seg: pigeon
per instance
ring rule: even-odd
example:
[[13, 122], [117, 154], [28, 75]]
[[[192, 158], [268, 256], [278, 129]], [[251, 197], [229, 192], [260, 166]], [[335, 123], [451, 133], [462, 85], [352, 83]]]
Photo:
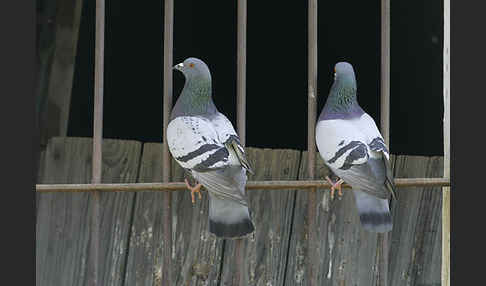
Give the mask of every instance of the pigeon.
[[316, 124], [316, 144], [320, 155], [325, 163], [340, 180], [333, 182], [329, 177], [325, 178], [331, 185], [331, 198], [336, 188], [342, 197], [341, 185], [344, 181], [352, 187], [361, 224], [365, 230], [371, 232], [382, 233], [390, 231], [393, 225], [390, 212], [389, 201], [391, 196], [396, 199], [394, 182], [389, 159], [389, 153], [386, 145], [372, 117], [361, 108], [357, 100], [357, 87], [355, 75], [352, 65], [346, 62], [340, 62], [335, 65], [334, 72], [334, 82], [330, 90], [329, 95]]
[[187, 171], [198, 183], [193, 188], [185, 178], [186, 185], [191, 192], [192, 203], [194, 203], [194, 193], [198, 193], [201, 200], [200, 190], [202, 186], [209, 192], [209, 232], [220, 238], [242, 238], [252, 233], [255, 228], [251, 218], [245, 191], [245, 187], [247, 180], [247, 171], [253, 173], [246, 157], [245, 150], [232, 124], [225, 115], [219, 112], [214, 103], [212, 98], [211, 75], [208, 67], [202, 60], [190, 57], [173, 67], [185, 75], [185, 83], [182, 91], [171, 112], [170, 119], [167, 130], [167, 140], [170, 153], [177, 163]]

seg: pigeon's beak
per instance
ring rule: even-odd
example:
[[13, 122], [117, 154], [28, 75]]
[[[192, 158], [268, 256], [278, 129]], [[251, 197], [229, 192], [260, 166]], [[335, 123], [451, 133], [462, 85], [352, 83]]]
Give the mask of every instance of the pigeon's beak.
[[180, 71], [182, 71], [182, 69], [184, 66], [184, 64], [183, 63], [180, 63], [176, 65], [172, 68]]

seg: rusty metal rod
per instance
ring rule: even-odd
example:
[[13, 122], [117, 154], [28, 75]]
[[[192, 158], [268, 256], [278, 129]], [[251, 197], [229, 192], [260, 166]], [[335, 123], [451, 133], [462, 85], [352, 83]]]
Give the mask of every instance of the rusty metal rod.
[[389, 138], [390, 122], [390, 0], [381, 0], [381, 96], [380, 125], [381, 133], [386, 145], [390, 148], [390, 136]]
[[[166, 136], [167, 132], [167, 127], [169, 122], [171, 109], [172, 109], [173, 85], [173, 14], [174, 4], [173, 0], [165, 0], [164, 17], [164, 39], [163, 46], [164, 44], [163, 53], [164, 62], [163, 69], [163, 141], [167, 143]], [[162, 145], [163, 151], [163, 181], [167, 182], [170, 181], [170, 174], [171, 158], [167, 144]]]
[[[104, 41], [105, 19], [105, 4], [104, 0], [96, 0], [96, 12], [95, 51], [95, 67], [94, 80], [95, 84], [94, 91], [94, 109], [93, 132], [92, 174], [92, 183], [97, 184], [101, 183], [102, 169], [102, 146], [103, 124], [103, 111], [104, 65]], [[90, 225], [91, 225], [90, 240], [90, 247], [87, 278], [89, 286], [95, 286], [100, 285], [99, 276], [99, 259], [100, 229], [101, 225], [100, 218], [100, 205], [101, 195], [99, 191], [94, 190], [91, 195], [92, 197], [92, 209]]]
[[316, 153], [315, 136], [316, 114], [317, 92], [317, 0], [309, 0], [308, 23], [308, 133], [307, 143], [308, 157], [308, 169], [310, 178], [314, 178], [315, 168], [315, 159]]
[[[238, 135], [240, 139], [240, 143], [244, 146], [246, 145], [246, 63], [247, 15], [247, 0], [238, 0], [237, 3], [237, 125]], [[235, 251], [234, 253], [235, 257], [235, 263], [233, 281], [233, 285], [240, 285], [241, 278], [242, 273], [243, 257], [242, 253], [243, 249], [243, 239], [238, 239], [234, 241]]]
[[[390, 69], [390, 0], [381, 0], [381, 96], [380, 129], [386, 145], [390, 148]], [[388, 285], [388, 266], [389, 240], [388, 233], [378, 234], [377, 241], [380, 250], [379, 255], [379, 277], [378, 286], [384, 286]]]
[[[443, 176], [446, 178], [450, 178], [450, 95], [451, 97], [450, 90], [450, 0], [444, 0], [444, 13], [443, 66], [443, 85], [444, 107], [444, 117], [443, 121], [444, 135], [444, 171]], [[442, 197], [442, 249], [441, 272], [441, 285], [446, 286], [450, 286], [450, 187], [443, 188]]]
[[[36, 184], [36, 192], [85, 192], [90, 191], [113, 192], [149, 191], [178, 191], [187, 189], [184, 182], [172, 182], [168, 183], [135, 183], [91, 184]], [[267, 181], [247, 181], [246, 190], [257, 190], [261, 189], [276, 190], [288, 190], [313, 188], [326, 189], [330, 188], [330, 184], [324, 180], [271, 180]], [[395, 185], [400, 188], [415, 187], [446, 187], [450, 186], [450, 180], [447, 178], [395, 178]], [[345, 183], [341, 186], [344, 188], [351, 188]]]
[[[170, 182], [171, 176], [171, 156], [168, 149], [168, 143], [166, 139], [167, 129], [170, 117], [170, 113], [172, 108], [173, 84], [173, 29], [174, 7], [174, 0], [165, 0], [164, 15], [164, 46], [163, 53], [164, 57], [163, 76], [163, 156], [163, 172], [162, 176], [164, 182]], [[163, 236], [164, 240], [164, 260], [163, 269], [162, 273], [166, 276], [162, 280], [168, 285], [172, 284], [172, 211], [171, 192], [166, 192], [163, 197], [163, 212], [164, 232]]]
[[[317, 31], [317, 23], [318, 13], [317, 0], [308, 0], [308, 125], [308, 137], [307, 141], [308, 159], [308, 177], [313, 180], [315, 176], [315, 159], [316, 155], [315, 134], [317, 95], [317, 58], [318, 54]], [[309, 278], [309, 285], [317, 285], [317, 278], [315, 266], [317, 265], [317, 256], [315, 252], [310, 250], [315, 248], [316, 238], [315, 224], [316, 188], [311, 188], [308, 193], [308, 201], [309, 199], [307, 213], [309, 237], [308, 244], [309, 254], [307, 262], [307, 266], [309, 270], [308, 276]]]
[[237, 15], [237, 129], [241, 144], [244, 146], [246, 145], [246, 64], [247, 20], [247, 0], [238, 0]]

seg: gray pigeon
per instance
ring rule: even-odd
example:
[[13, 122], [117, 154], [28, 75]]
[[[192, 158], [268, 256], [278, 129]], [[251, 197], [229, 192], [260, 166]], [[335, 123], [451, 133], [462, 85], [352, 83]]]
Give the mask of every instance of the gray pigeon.
[[170, 152], [175, 160], [184, 168], [189, 171], [199, 183], [194, 187], [190, 186], [186, 178], [186, 184], [191, 192], [192, 201], [194, 204], [194, 193], [199, 192], [202, 185], [209, 191], [209, 231], [218, 237], [225, 238], [238, 238], [251, 234], [254, 230], [254, 226], [250, 216], [245, 190], [247, 178], [246, 171], [252, 172], [245, 155], [245, 151], [230, 121], [218, 111], [212, 99], [211, 90], [211, 77], [209, 69], [204, 62], [196, 58], [187, 58], [184, 62], [176, 65], [174, 69], [181, 71], [184, 75], [186, 80], [181, 94], [172, 110], [167, 130], [167, 140]]
[[364, 228], [371, 232], [389, 232], [392, 228], [392, 220], [389, 207], [389, 199], [391, 194], [395, 198], [395, 188], [389, 160], [389, 153], [382, 137], [374, 121], [359, 105], [357, 101], [357, 86], [354, 71], [351, 63], [341, 62], [335, 65], [334, 81], [325, 105], [316, 124], [316, 142], [319, 152], [325, 163], [340, 180], [334, 183], [327, 176], [326, 179], [332, 184], [331, 197], [336, 188], [341, 196], [341, 184], [345, 181], [352, 187], [361, 223]]

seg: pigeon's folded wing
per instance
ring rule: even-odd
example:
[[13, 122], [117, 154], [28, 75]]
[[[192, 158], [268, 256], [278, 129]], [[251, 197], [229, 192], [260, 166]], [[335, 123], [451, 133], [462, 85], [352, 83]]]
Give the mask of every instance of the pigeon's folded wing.
[[167, 130], [167, 141], [172, 155], [177, 162], [184, 168], [201, 172], [213, 170], [221, 168], [228, 164], [229, 153], [227, 149], [219, 139], [218, 135], [210, 121], [202, 117], [196, 116], [180, 116], [172, 120], [169, 124]]
[[193, 172], [195, 178], [216, 196], [222, 199], [229, 199], [247, 207], [245, 190], [245, 186], [247, 179], [245, 172], [240, 166], [228, 166], [227, 168], [204, 172]]
[[337, 119], [338, 120], [325, 120], [318, 123], [316, 133], [317, 142], [321, 156], [323, 157], [326, 163], [330, 166], [334, 173], [355, 189], [358, 189], [381, 198], [388, 198], [389, 194], [384, 187], [386, 175], [386, 168], [380, 154], [371, 150], [368, 144], [367, 127], [363, 127], [355, 124], [356, 122]]
[[358, 128], [360, 128], [366, 136], [367, 139], [366, 142], [370, 150], [370, 157], [384, 162], [378, 162], [377, 166], [378, 170], [376, 172], [384, 173], [384, 184], [388, 190], [393, 196], [396, 200], [396, 189], [394, 183], [392, 171], [391, 166], [389, 160], [389, 152], [381, 134], [378, 129], [374, 120], [366, 113], [364, 113], [358, 122]]
[[231, 123], [224, 114], [219, 113], [211, 122], [212, 122], [216, 129], [221, 142], [225, 145], [228, 150], [233, 150], [241, 165], [253, 175], [253, 172], [246, 157], [245, 149], [242, 145], [238, 136]]

